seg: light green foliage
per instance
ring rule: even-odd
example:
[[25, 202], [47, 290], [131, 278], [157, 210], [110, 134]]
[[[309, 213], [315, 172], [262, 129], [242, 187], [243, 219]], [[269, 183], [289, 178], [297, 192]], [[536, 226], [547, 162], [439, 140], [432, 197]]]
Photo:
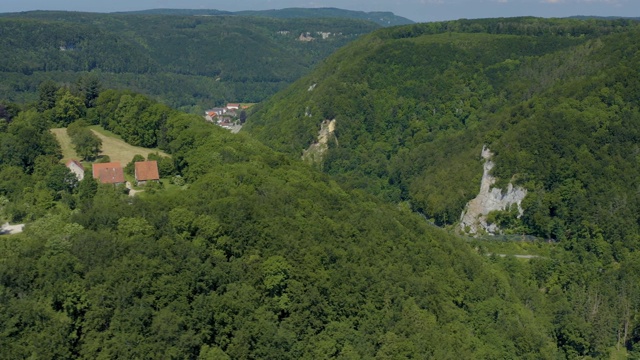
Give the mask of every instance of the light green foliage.
[[217, 346], [211, 347], [207, 345], [203, 345], [200, 351], [199, 355], [198, 360], [229, 360], [232, 359]]
[[183, 208], [175, 208], [169, 212], [169, 221], [171, 225], [177, 234], [183, 234], [188, 236], [194, 231], [193, 222], [196, 217], [195, 213], [187, 209]]
[[177, 186], [181, 186], [185, 185], [185, 180], [179, 175], [177, 175], [171, 178], [171, 183], [177, 185]]
[[84, 116], [86, 111], [85, 105], [81, 99], [71, 94], [69, 90], [62, 87], [58, 92], [57, 96], [58, 98], [53, 109], [53, 120], [57, 125], [59, 127], [64, 127]]
[[97, 136], [88, 128], [83, 126], [83, 124], [79, 124], [79, 125], [71, 127], [71, 130], [67, 129], [67, 131], [70, 137], [77, 155], [86, 160], [92, 160], [97, 157], [101, 150], [102, 144], [102, 140]]
[[274, 256], [265, 260], [262, 266], [263, 276], [263, 283], [268, 293], [272, 295], [281, 295], [286, 287], [286, 282], [289, 277], [290, 267], [285, 258], [281, 256]]
[[143, 218], [121, 218], [118, 222], [117, 229], [118, 233], [124, 238], [141, 237], [147, 237], [153, 234], [153, 229], [149, 223]]

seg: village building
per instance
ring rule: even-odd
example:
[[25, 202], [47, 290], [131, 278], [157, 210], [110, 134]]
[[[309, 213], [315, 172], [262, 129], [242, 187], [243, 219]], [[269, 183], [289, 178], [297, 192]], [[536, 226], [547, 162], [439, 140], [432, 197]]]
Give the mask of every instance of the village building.
[[222, 115], [226, 113], [228, 109], [224, 108], [213, 108], [206, 111], [205, 112], [205, 119], [210, 122], [214, 122], [216, 118], [217, 117]]
[[72, 159], [66, 163], [66, 167], [75, 175], [79, 182], [83, 180], [85, 171], [83, 166], [79, 161]]
[[103, 184], [124, 184], [125, 182], [124, 174], [123, 169], [120, 162], [111, 162], [107, 163], [93, 163], [93, 177]]
[[213, 108], [208, 111], [217, 114], [215, 115], [220, 115], [224, 114], [227, 110], [226, 108]]
[[159, 181], [159, 173], [157, 163], [157, 161], [141, 161], [135, 163], [135, 177], [137, 185], [144, 185], [148, 181]]
[[233, 133], [237, 133], [242, 127], [243, 122], [246, 117], [245, 109], [249, 108], [250, 105], [243, 105], [239, 103], [229, 103], [223, 108], [215, 108], [205, 111], [204, 119], [221, 127], [232, 131]]

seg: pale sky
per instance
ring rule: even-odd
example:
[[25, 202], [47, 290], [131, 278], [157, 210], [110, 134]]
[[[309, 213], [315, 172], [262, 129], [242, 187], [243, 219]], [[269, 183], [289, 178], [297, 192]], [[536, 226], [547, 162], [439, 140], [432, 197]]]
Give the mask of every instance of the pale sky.
[[158, 8], [199, 9], [213, 9], [230, 11], [276, 9], [291, 7], [333, 7], [352, 10], [371, 11], [389, 11], [417, 22], [421, 22], [469, 18], [505, 17], [518, 16], [563, 17], [578, 15], [640, 17], [640, 0], [309, 0], [229, 0], [225, 1], [217, 0], [0, 0], [0, 13], [36, 10], [60, 10], [98, 12], [108, 12], [138, 10]]

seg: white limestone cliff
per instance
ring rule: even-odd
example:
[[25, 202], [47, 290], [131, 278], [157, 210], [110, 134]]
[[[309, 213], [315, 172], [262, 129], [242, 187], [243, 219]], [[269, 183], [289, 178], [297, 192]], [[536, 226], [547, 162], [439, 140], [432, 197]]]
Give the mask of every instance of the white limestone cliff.
[[482, 150], [482, 156], [484, 159], [484, 170], [479, 194], [467, 204], [461, 215], [460, 225], [460, 229], [464, 232], [471, 234], [477, 234], [483, 230], [490, 234], [495, 234], [501, 232], [496, 224], [491, 224], [487, 223], [487, 216], [490, 212], [498, 210], [502, 211], [507, 210], [514, 204], [517, 204], [519, 213], [518, 217], [522, 216], [523, 212], [521, 204], [527, 193], [526, 189], [519, 187], [514, 187], [510, 182], [505, 192], [500, 189], [492, 187], [496, 180], [490, 173], [496, 163], [491, 160], [493, 153], [485, 146]]
[[311, 144], [309, 148], [303, 151], [302, 159], [308, 161], [315, 163], [322, 163], [323, 158], [325, 154], [328, 150], [328, 143], [331, 138], [337, 142], [337, 140], [334, 135], [336, 124], [336, 120], [335, 119], [331, 120], [324, 120], [321, 125], [321, 128], [318, 134], [318, 140], [315, 144]]

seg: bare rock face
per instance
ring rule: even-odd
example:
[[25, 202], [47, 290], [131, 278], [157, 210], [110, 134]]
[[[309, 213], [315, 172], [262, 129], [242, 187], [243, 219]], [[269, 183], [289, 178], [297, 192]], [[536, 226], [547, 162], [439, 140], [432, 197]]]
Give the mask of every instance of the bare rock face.
[[309, 42], [315, 40], [315, 38], [313, 38], [309, 32], [305, 33], [301, 33], [299, 37], [298, 36], [298, 41], [305, 42]]
[[337, 140], [334, 135], [336, 124], [336, 120], [335, 119], [331, 120], [324, 120], [321, 125], [321, 128], [318, 135], [318, 141], [315, 143], [310, 145], [308, 149], [303, 151], [302, 160], [309, 161], [315, 163], [322, 163], [323, 158], [325, 154], [328, 150], [328, 143], [331, 138], [337, 142]]
[[526, 189], [519, 187], [514, 187], [510, 182], [505, 192], [500, 189], [492, 187], [496, 180], [490, 173], [495, 164], [491, 159], [493, 153], [487, 148], [483, 146], [482, 156], [485, 160], [484, 165], [484, 170], [479, 193], [476, 198], [470, 201], [461, 215], [460, 226], [461, 231], [471, 234], [477, 234], [483, 230], [490, 234], [495, 234], [501, 232], [496, 224], [487, 224], [487, 215], [492, 211], [498, 210], [503, 211], [509, 209], [511, 205], [517, 204], [519, 213], [518, 217], [522, 216], [523, 212], [521, 204], [527, 193]]

